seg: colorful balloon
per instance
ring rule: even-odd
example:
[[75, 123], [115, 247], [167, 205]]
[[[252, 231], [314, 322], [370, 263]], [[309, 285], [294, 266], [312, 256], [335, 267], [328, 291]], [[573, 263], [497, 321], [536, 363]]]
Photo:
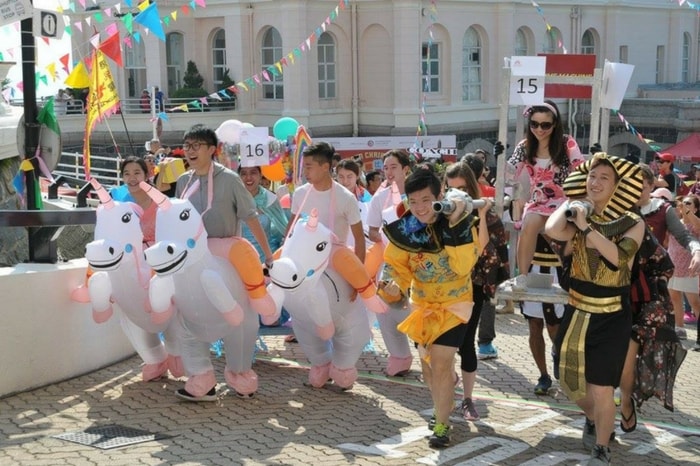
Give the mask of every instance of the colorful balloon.
[[290, 117], [282, 117], [274, 124], [273, 129], [273, 133], [276, 139], [285, 140], [290, 136], [294, 136], [300, 124], [294, 119]]
[[276, 182], [283, 181], [286, 177], [285, 170], [280, 159], [276, 163], [269, 165], [261, 167], [261, 171], [264, 176], [271, 181]]

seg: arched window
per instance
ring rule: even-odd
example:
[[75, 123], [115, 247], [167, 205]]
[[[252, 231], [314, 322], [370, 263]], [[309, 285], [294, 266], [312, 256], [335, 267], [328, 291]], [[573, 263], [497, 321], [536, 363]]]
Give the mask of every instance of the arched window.
[[523, 28], [519, 28], [516, 32], [515, 42], [515, 46], [514, 55], [517, 56], [528, 56], [528, 48], [527, 37], [525, 32]]
[[143, 89], [147, 87], [145, 52], [144, 41], [134, 41], [131, 47], [125, 47], [124, 71], [126, 76], [127, 89], [126, 90], [128, 97], [140, 97]]
[[593, 34], [590, 29], [584, 32], [581, 43], [581, 54], [595, 54], [595, 38]]
[[167, 91], [168, 95], [172, 95], [174, 92], [182, 87], [182, 77], [185, 71], [184, 52], [184, 37], [181, 33], [173, 32], [166, 35], [166, 62], [168, 86]]
[[271, 27], [264, 34], [261, 51], [262, 57], [261, 61], [263, 70], [267, 71], [271, 81], [263, 81], [262, 88], [264, 99], [279, 100], [283, 100], [284, 96], [283, 91], [283, 78], [281, 73], [275, 74], [267, 69], [274, 66], [282, 57], [282, 40], [280, 34], [276, 29]]
[[465, 33], [463, 37], [462, 50], [462, 100], [466, 102], [476, 102], [481, 101], [481, 94], [482, 80], [481, 76], [482, 66], [482, 59], [481, 41], [478, 32], [471, 26]]
[[223, 78], [227, 70], [226, 65], [226, 51], [225, 30], [219, 29], [212, 39], [211, 51], [212, 49], [212, 64], [213, 70], [212, 74], [214, 87], [218, 90], [222, 87]]
[[334, 39], [329, 33], [325, 32], [320, 36], [317, 44], [318, 62], [318, 95], [319, 99], [332, 99], [336, 97], [336, 48]]
[[422, 76], [423, 80], [422, 87], [423, 92], [436, 93], [440, 92], [440, 52], [439, 45], [436, 43], [423, 42], [422, 47], [421, 56]]
[[683, 83], [688, 83], [690, 79], [689, 73], [690, 65], [690, 50], [691, 38], [690, 34], [686, 32], [683, 35], [682, 59], [681, 66], [682, 66], [681, 73], [681, 79]]

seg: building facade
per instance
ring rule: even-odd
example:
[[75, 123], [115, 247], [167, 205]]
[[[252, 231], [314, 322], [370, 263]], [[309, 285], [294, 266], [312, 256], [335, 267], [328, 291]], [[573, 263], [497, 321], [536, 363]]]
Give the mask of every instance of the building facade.
[[[546, 1], [508, 1], [324, 0], [211, 0], [183, 14], [181, 1], [163, 0], [157, 3], [161, 17], [178, 10], [177, 19], [164, 24], [165, 42], [136, 24], [133, 29], [141, 33], [142, 40], [125, 49], [125, 67], [113, 71], [121, 97], [137, 99], [142, 89], [157, 85], [169, 96], [182, 86], [187, 63], [193, 60], [204, 79], [203, 87], [211, 94], [221, 90], [225, 73], [237, 83], [255, 83], [237, 91], [237, 108], [221, 119], [234, 118], [270, 128], [282, 115], [294, 118], [318, 136], [412, 135], [423, 122], [428, 134], [457, 134], [461, 147], [476, 139], [494, 142], [497, 137], [504, 57], [545, 53], [595, 54], [597, 67], [602, 67], [606, 60], [636, 65], [627, 95], [637, 97], [639, 86], [678, 83], [693, 84], [698, 80], [699, 18], [694, 10], [676, 3], [653, 0]], [[90, 53], [89, 32], [76, 33], [72, 41], [84, 57]], [[563, 111], [574, 116], [587, 105], [562, 100]], [[577, 136], [581, 145], [587, 145], [583, 128]], [[511, 130], [517, 116], [510, 110]], [[277, 74], [268, 71], [281, 62]]]

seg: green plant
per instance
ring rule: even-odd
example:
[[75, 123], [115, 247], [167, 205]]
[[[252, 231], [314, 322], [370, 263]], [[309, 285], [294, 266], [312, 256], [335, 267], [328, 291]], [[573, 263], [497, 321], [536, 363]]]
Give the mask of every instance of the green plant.
[[199, 72], [197, 66], [193, 61], [189, 60], [187, 64], [186, 72], [183, 78], [184, 82], [184, 87], [193, 89], [202, 88], [203, 83], [204, 79]]

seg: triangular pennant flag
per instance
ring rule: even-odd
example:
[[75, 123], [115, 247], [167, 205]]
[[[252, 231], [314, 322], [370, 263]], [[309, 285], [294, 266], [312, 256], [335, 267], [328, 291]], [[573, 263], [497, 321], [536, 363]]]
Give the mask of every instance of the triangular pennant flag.
[[267, 71], [265, 70], [261, 73], [263, 74], [263, 78], [267, 81], [271, 81], [271, 79]]
[[127, 14], [122, 17], [122, 22], [124, 25], [128, 33], [131, 34], [133, 33], [133, 16], [131, 12], [128, 12]]
[[105, 32], [107, 36], [111, 36], [115, 34], [118, 34], [118, 27], [116, 23], [111, 23], [105, 27]]
[[246, 91], [248, 91], [249, 90], [247, 86], [244, 83], [240, 82], [242, 83], [237, 83], [236, 86], [240, 86], [242, 88]]
[[195, 0], [195, 3], [200, 6], [204, 8], [206, 7], [206, 5], [205, 0]]
[[69, 54], [66, 54], [59, 58], [60, 63], [63, 65], [63, 69], [67, 72], [65, 73], [69, 73], [69, 66], [68, 68], [69, 58], [70, 60]]
[[74, 25], [81, 33], [82, 31], [82, 23], [79, 21], [78, 21], [74, 23]]
[[211, 94], [210, 93], [209, 98], [215, 99], [219, 101], [222, 101], [222, 99], [219, 93], [224, 92], [226, 91], [221, 90], [223, 91], [219, 91], [216, 93]]
[[163, 41], [165, 41], [165, 36], [156, 4], [154, 3], [145, 8], [140, 14], [134, 18], [134, 21], [142, 25]]
[[52, 79], [52, 81], [55, 81], [57, 76], [56, 69], [56, 64], [53, 62], [46, 66], [47, 73]]
[[137, 7], [139, 10], [139, 11], [143, 12], [150, 4], [151, 3], [147, 0], [146, 1], [139, 3]]
[[106, 10], [105, 8], [105, 13], [108, 17], [112, 17], [112, 10], [111, 8], [107, 8]]
[[177, 10], [174, 10], [170, 15], [173, 20], [176, 21], [177, 19]]
[[61, 135], [59, 124], [55, 113], [54, 100], [54, 96], [48, 98], [46, 102], [39, 112], [37, 116], [37, 122], [42, 124], [55, 133]]
[[97, 48], [99, 47], [100, 39], [100, 35], [99, 33], [94, 35], [89, 39], [89, 41], [93, 47], [93, 48]]
[[131, 48], [133, 47], [133, 43], [132, 42], [131, 37], [125, 37], [124, 40], [125, 45], [127, 45], [127, 47]]
[[121, 69], [123, 66], [120, 37], [118, 32], [111, 36], [106, 40], [101, 43], [98, 48], [108, 57], [112, 59]]
[[159, 114], [158, 112], [158, 118], [159, 118], [164, 121], [169, 121], [169, 119], [168, 115], [164, 112], [160, 112]]
[[96, 12], [98, 13], [95, 13], [94, 17], [98, 24], [101, 24], [104, 20], [101, 13], [100, 12]]
[[92, 18], [90, 17], [86, 17], [84, 20], [88, 26], [91, 26], [92, 20]]
[[162, 19], [162, 20], [166, 27], [170, 25], [170, 17], [168, 16], [164, 16]]

